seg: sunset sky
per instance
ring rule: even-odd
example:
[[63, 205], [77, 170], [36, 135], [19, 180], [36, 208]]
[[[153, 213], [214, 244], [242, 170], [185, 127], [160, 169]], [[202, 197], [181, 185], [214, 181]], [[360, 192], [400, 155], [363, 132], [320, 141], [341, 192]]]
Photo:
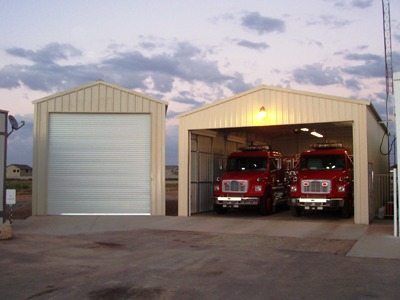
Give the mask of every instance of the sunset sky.
[[[19, 119], [28, 122], [25, 127], [11, 136], [9, 143], [8, 163], [32, 163], [32, 136], [33, 100], [92, 81], [100, 79], [142, 92], [169, 102], [167, 126], [167, 164], [177, 164], [177, 114], [262, 84], [274, 85], [347, 97], [372, 100], [383, 119], [385, 88], [381, 0], [319, 0], [297, 1], [292, 0], [270, 1], [133, 1], [0, 1], [0, 109], [8, 110]], [[400, 1], [391, 1], [392, 35], [394, 69], [400, 72]]]

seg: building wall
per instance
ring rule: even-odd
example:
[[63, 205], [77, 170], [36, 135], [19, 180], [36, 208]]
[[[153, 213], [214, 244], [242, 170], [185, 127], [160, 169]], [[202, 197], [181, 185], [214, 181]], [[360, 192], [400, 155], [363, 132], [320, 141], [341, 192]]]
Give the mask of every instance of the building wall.
[[[369, 184], [373, 184], [374, 179], [376, 174], [387, 174], [389, 170], [388, 161], [388, 156], [381, 153], [381, 151], [386, 154], [388, 151], [388, 139], [383, 128], [376, 122], [376, 118], [371, 111], [368, 111], [367, 118], [368, 149], [368, 162], [372, 171], [374, 175], [370, 174], [369, 176], [373, 176], [370, 180]], [[381, 203], [378, 203], [377, 195], [374, 194], [374, 187], [369, 187], [372, 188], [372, 194], [369, 198], [370, 212], [370, 219], [374, 218], [376, 211]]]
[[47, 162], [48, 126], [49, 114], [54, 113], [146, 113], [151, 114], [151, 146], [151, 155], [152, 159], [151, 174], [152, 184], [151, 188], [152, 210], [153, 215], [165, 215], [165, 122], [166, 104], [149, 98], [144, 95], [101, 82], [97, 82], [71, 91], [66, 94], [57, 94], [41, 100], [34, 102], [34, 114], [35, 118], [34, 125], [33, 190], [33, 200], [32, 209], [33, 215], [43, 215], [47, 213]]
[[[312, 93], [302, 92], [272, 87], [262, 87], [247, 92], [209, 106], [198, 109], [181, 116], [179, 120], [179, 167], [181, 171], [179, 175], [179, 195], [178, 214], [182, 216], [188, 215], [188, 178], [190, 178], [190, 170], [188, 166], [188, 159], [190, 151], [188, 142], [189, 130], [262, 126], [275, 125], [283, 125], [334, 122], [353, 122], [353, 143], [355, 179], [354, 187], [355, 195], [355, 214], [354, 219], [356, 224], [369, 224], [369, 216], [368, 197], [368, 167], [367, 144], [367, 108], [368, 102], [364, 101], [356, 102], [351, 100]], [[264, 106], [267, 113], [266, 117], [261, 119], [257, 116], [261, 106]]]
[[5, 111], [0, 111], [0, 134], [1, 132], [0, 139], [0, 193], [0, 226], [3, 222], [3, 216], [2, 218], [5, 202], [5, 172], [4, 172], [6, 161], [6, 157], [7, 125], [7, 121], [8, 113]]

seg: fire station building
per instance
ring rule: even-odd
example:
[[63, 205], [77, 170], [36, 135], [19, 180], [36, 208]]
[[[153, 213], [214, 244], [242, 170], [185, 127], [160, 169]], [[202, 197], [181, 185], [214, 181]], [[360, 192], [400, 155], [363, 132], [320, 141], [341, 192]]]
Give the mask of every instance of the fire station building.
[[[286, 156], [293, 156], [309, 148], [310, 144], [321, 142], [333, 142], [343, 144], [352, 154], [354, 170], [354, 223], [359, 224], [368, 224], [375, 214], [379, 206], [374, 189], [374, 175], [388, 173], [388, 157], [382, 154], [387, 152], [387, 140], [386, 129], [370, 101], [350, 99], [320, 94], [267, 86], [261, 86], [256, 88], [223, 100], [218, 101], [183, 114], [179, 116], [179, 182], [178, 215], [185, 216], [213, 210], [213, 183], [221, 173], [230, 153], [248, 144], [267, 144]], [[306, 132], [300, 128], [308, 128]]]
[[142, 214], [165, 215], [165, 119], [167, 103], [133, 91], [100, 81], [98, 81], [34, 101], [34, 119], [33, 198], [32, 209], [34, 215], [85, 214]]

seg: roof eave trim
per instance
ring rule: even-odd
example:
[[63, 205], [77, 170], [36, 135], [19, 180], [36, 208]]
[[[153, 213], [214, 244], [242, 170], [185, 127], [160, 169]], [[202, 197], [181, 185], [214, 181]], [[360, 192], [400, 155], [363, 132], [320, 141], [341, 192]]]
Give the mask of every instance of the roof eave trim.
[[143, 93], [142, 93], [122, 87], [117, 85], [102, 81], [93, 81], [95, 82], [90, 82], [86, 84], [70, 89], [60, 92], [32, 101], [32, 104], [36, 104], [47, 101], [51, 99], [65, 95], [85, 89], [97, 85], [103, 85], [123, 91], [132, 94], [136, 95], [161, 104], [167, 105], [170, 104], [166, 101], [153, 98]]

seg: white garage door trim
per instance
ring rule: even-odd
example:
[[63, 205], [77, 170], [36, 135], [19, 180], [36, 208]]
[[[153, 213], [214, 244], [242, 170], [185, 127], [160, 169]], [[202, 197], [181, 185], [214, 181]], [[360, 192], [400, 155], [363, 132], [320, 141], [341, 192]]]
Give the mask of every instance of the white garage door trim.
[[47, 214], [76, 215], [106, 215], [110, 214], [117, 215], [149, 215], [151, 211], [151, 181], [150, 177], [151, 157], [151, 123], [150, 114], [73, 114], [52, 113], [49, 117], [48, 174]]

